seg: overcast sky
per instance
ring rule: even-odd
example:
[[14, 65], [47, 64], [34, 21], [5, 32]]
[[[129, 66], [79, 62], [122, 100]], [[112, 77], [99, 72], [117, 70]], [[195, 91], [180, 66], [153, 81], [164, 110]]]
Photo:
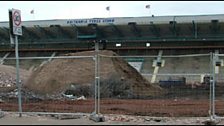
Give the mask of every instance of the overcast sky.
[[[8, 21], [8, 10], [13, 8], [21, 10], [22, 21], [33, 20], [37, 20], [60, 19], [70, 19], [91, 18], [95, 18], [118, 17], [130, 17], [149, 16], [153, 15], [155, 16], [178, 15], [195, 15], [218, 14], [224, 14], [224, 1], [0, 1], [0, 21]], [[110, 11], [106, 10], [106, 6], [110, 6]], [[148, 10], [145, 6], [150, 4], [150, 8]], [[31, 10], [35, 10], [33, 14], [30, 14]]]

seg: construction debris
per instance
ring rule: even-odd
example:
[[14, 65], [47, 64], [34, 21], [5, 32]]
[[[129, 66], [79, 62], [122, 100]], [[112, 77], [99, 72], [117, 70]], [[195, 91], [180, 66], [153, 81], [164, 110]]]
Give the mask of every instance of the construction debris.
[[4, 117], [5, 114], [4, 113], [0, 108], [0, 118]]

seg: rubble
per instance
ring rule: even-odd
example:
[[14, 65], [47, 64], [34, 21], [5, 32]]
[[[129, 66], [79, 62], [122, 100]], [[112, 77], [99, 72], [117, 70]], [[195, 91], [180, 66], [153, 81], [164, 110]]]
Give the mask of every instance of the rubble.
[[63, 93], [62, 96], [68, 99], [73, 100], [86, 100], [85, 96], [82, 96], [78, 97], [71, 94], [72, 95], [66, 94]]
[[119, 115], [111, 114], [109, 115], [105, 115], [105, 120], [106, 118], [107, 122], [114, 122], [112, 121], [121, 122], [144, 122], [144, 118], [143, 117], [126, 115]]
[[80, 97], [76, 99], [78, 100], [85, 100], [87, 99], [83, 96]]
[[16, 79], [11, 77], [12, 76], [8, 75], [4, 72], [0, 71], [0, 87], [9, 87], [16, 86]]
[[64, 95], [64, 97], [72, 100], [77, 99], [77, 97], [71, 94], [71, 95], [66, 94], [68, 95], [64, 94], [62, 94], [63, 97]]
[[4, 113], [0, 108], [0, 118], [4, 117], [5, 114]]
[[[17, 97], [18, 94], [17, 90], [16, 79], [16, 68], [12, 66], [4, 65], [0, 65], [0, 95], [1, 99], [0, 102], [3, 102], [3, 98], [12, 98]], [[30, 76], [30, 72], [26, 70], [22, 69], [19, 69], [20, 73], [20, 79], [19, 81], [22, 86], [26, 81], [29, 76]]]

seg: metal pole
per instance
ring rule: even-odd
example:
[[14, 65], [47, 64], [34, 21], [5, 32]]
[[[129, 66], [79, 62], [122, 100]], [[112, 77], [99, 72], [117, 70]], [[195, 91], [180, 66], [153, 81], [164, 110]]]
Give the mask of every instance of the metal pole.
[[99, 110], [98, 112], [98, 99], [99, 99], [98, 95], [99, 97], [98, 92], [98, 84], [99, 80], [98, 65], [98, 58], [99, 54], [98, 56], [99, 48], [99, 44], [96, 40], [95, 43], [95, 114], [98, 114]]
[[96, 114], [97, 110], [97, 63], [96, 58], [97, 60], [96, 47], [96, 42], [95, 44], [95, 81], [94, 88], [95, 88], [94, 92], [94, 96], [95, 100], [94, 98], [95, 103], [95, 107], [94, 114]]
[[213, 66], [212, 64], [213, 68], [213, 79], [212, 83], [213, 81], [212, 86], [213, 87], [212, 90], [213, 88], [212, 93], [212, 111], [213, 109], [212, 113], [213, 119], [215, 118], [215, 79], [216, 81], [215, 76], [215, 66], [216, 58], [217, 60], [216, 54], [213, 53]]
[[21, 94], [21, 83], [19, 75], [19, 61], [18, 46], [18, 37], [19, 36], [15, 35], [15, 46], [16, 60], [16, 84], [18, 88], [18, 95], [19, 109], [19, 117], [22, 117], [22, 109]]
[[[97, 114], [100, 114], [100, 73], [99, 73], [100, 72], [100, 56], [99, 56], [99, 53], [97, 52], [97, 76], [98, 76], [98, 86], [97, 87], [98, 87], [98, 111]], [[99, 51], [99, 50], [98, 50]]]
[[213, 54], [211, 51], [210, 56], [210, 73], [209, 78], [210, 80], [209, 85], [210, 83], [209, 87], [210, 85], [209, 98], [210, 103], [209, 106], [209, 115], [211, 120], [212, 118], [212, 100], [213, 102], [212, 97], [212, 87], [211, 74], [213, 77]]
[[90, 114], [90, 119], [95, 121], [97, 122], [101, 122], [105, 121], [105, 119], [102, 115], [98, 114], [100, 113], [99, 102], [100, 104], [100, 89], [99, 82], [100, 84], [99, 73], [99, 42], [95, 40], [95, 113], [91, 115]]

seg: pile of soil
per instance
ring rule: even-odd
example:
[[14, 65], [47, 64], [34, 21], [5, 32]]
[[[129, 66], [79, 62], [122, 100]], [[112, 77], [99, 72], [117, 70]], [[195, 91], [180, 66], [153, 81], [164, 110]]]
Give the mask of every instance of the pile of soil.
[[[65, 92], [73, 87], [77, 87], [77, 85], [88, 86], [90, 87], [94, 85], [95, 81], [95, 63], [94, 58], [80, 58], [78, 59], [55, 59], [41, 66], [34, 71], [24, 86], [25, 89], [30, 91], [36, 94], [44, 96], [57, 95], [61, 94]], [[126, 85], [124, 89], [128, 89], [129, 95], [138, 96], [152, 96], [159, 95], [163, 93], [162, 88], [156, 85], [151, 84], [135, 69], [131, 66], [124, 60], [121, 58], [112, 58], [100, 57], [100, 79], [103, 84], [104, 88], [101, 87], [101, 93], [106, 92], [110, 86], [104, 85], [110, 83], [114, 80], [119, 80], [115, 83], [119, 84], [117, 90], [124, 85]], [[65, 54], [67, 56], [94, 56], [96, 52], [92, 51], [86, 51], [82, 52]], [[117, 54], [111, 51], [104, 50], [99, 52], [100, 55], [111, 56], [117, 56]]]
[[[2, 65], [0, 65], [0, 91], [2, 92], [14, 90], [16, 87], [16, 68], [12, 66]], [[20, 79], [22, 84], [24, 84], [30, 75], [30, 72], [26, 70], [22, 69], [19, 69], [20, 75]]]

